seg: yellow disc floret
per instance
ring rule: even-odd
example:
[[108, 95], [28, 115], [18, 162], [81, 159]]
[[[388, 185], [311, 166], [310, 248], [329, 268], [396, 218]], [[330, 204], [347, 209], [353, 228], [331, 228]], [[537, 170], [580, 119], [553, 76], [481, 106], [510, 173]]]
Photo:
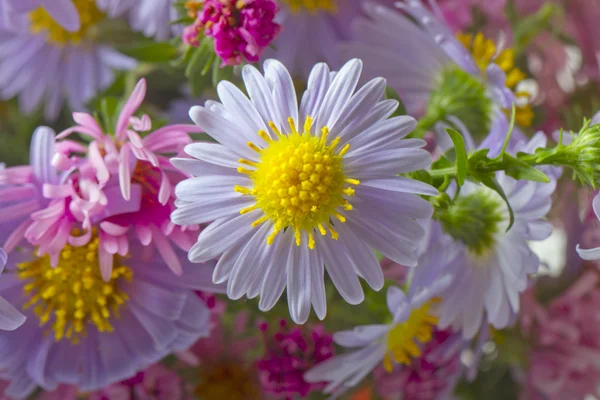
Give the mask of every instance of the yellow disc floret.
[[292, 13], [297, 13], [303, 11], [307, 11], [313, 13], [322, 11], [327, 12], [333, 14], [337, 12], [337, 0], [283, 0], [283, 2], [289, 6]]
[[[254, 222], [252, 226], [257, 226], [270, 219], [274, 224], [274, 230], [267, 240], [270, 245], [281, 229], [294, 229], [297, 246], [301, 244], [301, 232], [308, 232], [308, 247], [314, 249], [313, 231], [317, 229], [324, 236], [328, 229], [335, 240], [338, 235], [331, 223], [333, 218], [343, 223], [346, 219], [340, 212], [341, 208], [348, 211], [353, 209], [345, 198], [354, 195], [355, 189], [346, 185], [359, 185], [358, 180], [348, 178], [344, 173], [342, 159], [350, 147], [348, 143], [338, 151], [339, 137], [328, 142], [328, 127], [322, 127], [320, 137], [311, 133], [312, 119], [307, 116], [302, 133], [296, 130], [294, 121], [290, 118], [289, 123], [292, 133], [284, 136], [271, 121], [270, 125], [277, 138], [272, 140], [264, 130], [257, 133], [269, 144], [263, 149], [252, 143], [247, 144], [260, 154], [260, 160], [256, 162], [242, 159], [238, 161], [245, 167], [237, 168], [239, 172], [249, 175], [253, 183], [253, 189], [238, 186], [234, 189], [243, 194], [253, 196], [256, 201], [255, 205], [241, 210], [242, 215], [257, 209], [263, 210], [264, 216]], [[254, 168], [250, 170], [246, 166]]]
[[36, 9], [29, 14], [30, 24], [30, 28], [33, 33], [47, 32], [49, 42], [60, 46], [69, 45], [78, 45], [87, 37], [92, 33], [93, 29], [105, 16], [96, 6], [95, 0], [74, 0], [74, 4], [78, 11], [81, 25], [79, 30], [75, 32], [70, 32], [66, 30], [52, 18], [45, 9], [40, 7]]
[[55, 339], [58, 341], [66, 337], [77, 343], [85, 334], [89, 324], [93, 324], [101, 332], [111, 332], [113, 328], [110, 322], [111, 316], [118, 316], [119, 307], [129, 298], [120, 287], [121, 282], [131, 280], [132, 272], [130, 268], [121, 264], [119, 257], [115, 258], [110, 280], [106, 282], [101, 278], [98, 259], [98, 238], [94, 238], [86, 245], [81, 247], [65, 246], [60, 255], [58, 266], [53, 268], [48, 255], [20, 264], [17, 273], [19, 278], [28, 281], [24, 286], [24, 293], [29, 299], [24, 308], [32, 307], [42, 326], [51, 321]]
[[[527, 77], [519, 68], [515, 67], [514, 60], [514, 53], [513, 49], [507, 48], [499, 51], [493, 41], [487, 38], [480, 32], [474, 36], [470, 34], [458, 33], [457, 36], [458, 40], [471, 52], [478, 67], [485, 76], [487, 67], [492, 63], [500, 67], [506, 75], [506, 80], [505, 84], [509, 89], [514, 90], [518, 84]], [[529, 103], [529, 94], [522, 92], [516, 92], [517, 99], [515, 119], [518, 125], [526, 127], [532, 125], [533, 115], [533, 111]], [[512, 111], [511, 109], [505, 109], [506, 114], [510, 115]]]
[[430, 310], [432, 305], [440, 300], [435, 298], [420, 307], [412, 311], [407, 320], [394, 326], [387, 335], [386, 344], [387, 349], [383, 363], [387, 372], [393, 371], [393, 361], [397, 363], [408, 365], [412, 358], [421, 356], [421, 350], [417, 342], [424, 344], [428, 342], [432, 339], [434, 329], [438, 322], [438, 318], [430, 314]]

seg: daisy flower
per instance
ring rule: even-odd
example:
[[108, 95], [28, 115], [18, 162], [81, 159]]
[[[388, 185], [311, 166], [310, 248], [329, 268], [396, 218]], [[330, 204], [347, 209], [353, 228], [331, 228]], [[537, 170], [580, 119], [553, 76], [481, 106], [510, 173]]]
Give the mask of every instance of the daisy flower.
[[423, 346], [431, 340], [438, 320], [435, 310], [439, 301], [437, 297], [438, 292], [449, 282], [440, 280], [413, 296], [407, 297], [402, 290], [394, 286], [387, 289], [387, 306], [393, 318], [391, 323], [387, 324], [368, 325], [358, 326], [351, 330], [336, 332], [333, 337], [335, 343], [346, 348], [358, 348], [358, 350], [334, 357], [314, 367], [304, 374], [304, 379], [308, 382], [328, 382], [323, 393], [339, 395], [349, 388], [357, 385], [381, 363], [389, 374], [401, 365], [410, 365], [412, 358], [421, 356]]
[[0, 0], [0, 3], [5, 2], [4, 6], [0, 4], [0, 8], [4, 7], [10, 12], [18, 14], [29, 12], [39, 7], [43, 9], [46, 13], [54, 19], [54, 21], [66, 30], [70, 32], [77, 32], [81, 27], [80, 15], [77, 8], [72, 0]]
[[129, 246], [124, 243], [118, 246], [119, 242], [129, 242], [130, 236], [128, 231], [131, 226], [137, 240], [145, 246], [152, 244], [161, 255], [169, 267], [177, 274], [181, 274], [181, 265], [173, 249], [172, 243], [185, 251], [189, 250], [193, 243], [188, 231], [197, 230], [197, 226], [178, 227], [170, 222], [170, 213], [175, 209], [173, 187], [186, 176], [172, 166], [168, 157], [179, 153], [191, 140], [188, 133], [201, 131], [196, 125], [186, 124], [168, 125], [152, 131], [152, 122], [148, 114], [137, 118], [134, 115], [142, 103], [146, 93], [146, 81], [141, 79], [120, 112], [113, 134], [105, 133], [93, 116], [85, 113], [73, 113], [73, 118], [77, 125], [64, 131], [57, 137], [60, 146], [70, 134], [77, 133], [92, 139], [87, 146], [67, 146], [64, 151], [57, 153], [53, 160], [55, 167], [67, 171], [78, 167], [84, 175], [91, 168], [95, 179], [105, 193], [110, 192], [118, 185], [123, 199], [130, 202], [136, 196], [140, 197], [139, 209], [132, 212], [120, 212], [118, 216], [103, 216], [102, 232], [101, 236], [103, 247], [108, 253], [115, 254], [121, 246]]
[[[499, 171], [495, 177], [503, 190], [514, 213], [514, 223], [509, 231], [509, 212], [505, 202], [496, 192], [482, 185], [466, 182], [451, 206], [439, 215], [440, 222], [431, 221], [428, 230], [428, 243], [419, 259], [419, 267], [413, 270], [411, 289], [418, 290], [428, 285], [431, 280], [442, 274], [452, 276], [452, 282], [440, 295], [442, 302], [440, 306], [440, 328], [451, 328], [462, 331], [464, 338], [472, 338], [486, 323], [500, 329], [512, 323], [519, 309], [519, 294], [527, 288], [529, 275], [538, 272], [540, 261], [528, 245], [528, 241], [538, 241], [547, 238], [552, 233], [552, 225], [544, 219], [551, 207], [551, 196], [556, 186], [555, 176], [550, 172], [551, 183], [540, 183], [523, 180], [517, 181]], [[546, 146], [546, 137], [541, 131], [527, 143], [521, 142], [512, 150], [532, 153], [538, 147]]]
[[282, 62], [290, 71], [295, 78], [306, 78], [315, 64], [319, 62], [325, 62], [331, 67], [336, 69], [341, 67], [348, 58], [343, 58], [338, 49], [339, 43], [351, 39], [352, 33], [350, 26], [350, 22], [361, 13], [361, 0], [279, 0], [280, 10], [276, 17], [275, 21], [283, 27], [281, 32], [273, 44], [274, 48], [265, 51], [265, 58], [275, 58]]
[[134, 60], [96, 41], [97, 26], [106, 16], [96, 8], [95, 1], [85, 0], [74, 0], [74, 4], [81, 19], [81, 25], [77, 31], [69, 32], [61, 26], [43, 9], [39, 8], [26, 15], [18, 17], [20, 22], [14, 30], [0, 30], [0, 40], [4, 45], [0, 57], [0, 98], [7, 99], [18, 96], [20, 110], [27, 115], [31, 113], [44, 103], [44, 115], [47, 120], [53, 120], [57, 118], [65, 101], [73, 109], [83, 109], [86, 103], [99, 92], [107, 88], [114, 80], [113, 70], [132, 70], [137, 65]]
[[[587, 260], [596, 260], [600, 259], [600, 247], [591, 248], [589, 249], [585, 249], [581, 248], [579, 243], [576, 248], [577, 252], [582, 259]], [[600, 219], [600, 194], [596, 194], [592, 201], [592, 207], [595, 215], [597, 219]]]
[[460, 33], [455, 36], [445, 24], [440, 12], [434, 7], [435, 15], [425, 8], [420, 0], [403, 0], [395, 5], [405, 13], [370, 2], [364, 9], [369, 18], [361, 18], [355, 23], [357, 42], [344, 45], [344, 53], [364, 59], [366, 71], [372, 76], [383, 76], [402, 98], [409, 114], [423, 116], [421, 123], [425, 128], [433, 128], [436, 122], [454, 117], [460, 119], [472, 134], [489, 132], [500, 111], [510, 114], [512, 106], [516, 105], [516, 123], [522, 126], [530, 126], [534, 115], [528, 103], [529, 94], [519, 90], [518, 85], [525, 77], [524, 73], [514, 66], [514, 53], [512, 49], [502, 47], [480, 33], [474, 36]]
[[50, 391], [55, 390], [60, 383], [74, 385], [83, 391], [93, 391], [127, 378], [174, 351], [185, 350], [200, 337], [208, 335], [210, 313], [200, 298], [195, 294], [195, 290], [215, 291], [216, 286], [211, 283], [212, 264], [188, 265], [180, 278], [167, 271], [161, 258], [147, 259], [140, 246], [131, 248], [125, 256], [115, 255], [110, 277], [106, 281], [100, 274], [98, 252], [99, 238], [95, 236], [83, 246], [64, 245], [57, 266], [53, 267], [49, 256], [37, 257], [32, 246], [22, 246], [23, 261], [8, 266], [14, 273], [4, 277], [0, 293], [27, 316], [26, 322], [17, 330], [0, 335], [0, 378], [10, 382], [4, 393], [11, 398], [24, 399], [37, 387]]
[[[25, 321], [25, 316], [21, 313], [8, 302], [4, 298], [0, 297], [0, 330], [11, 331], [16, 329], [22, 325]], [[0, 247], [0, 273], [3, 269], [7, 262], [8, 257], [5, 251]]]
[[213, 278], [215, 283], [227, 282], [227, 294], [232, 299], [260, 297], [259, 309], [267, 311], [273, 307], [286, 287], [291, 317], [297, 324], [307, 321], [312, 303], [318, 318], [325, 318], [326, 306], [323, 275], [325, 268], [339, 292], [349, 304], [359, 304], [365, 298], [358, 276], [377, 291], [383, 287], [383, 274], [371, 247], [397, 262], [410, 266], [416, 266], [415, 249], [425, 233], [416, 219], [426, 219], [432, 216], [432, 206], [416, 194], [436, 194], [436, 190], [429, 186], [397, 175], [426, 167], [430, 164], [430, 154], [419, 148], [425, 143], [419, 139], [401, 140], [415, 127], [412, 117], [400, 116], [388, 119], [398, 105], [395, 100], [383, 100], [385, 79], [374, 79], [355, 92], [362, 68], [361, 60], [351, 60], [334, 76], [325, 63], [316, 65], [309, 78], [307, 88], [299, 107], [291, 77], [285, 67], [277, 60], [266, 60], [264, 77], [252, 66], [244, 67], [242, 74], [250, 99], [230, 82], [223, 81], [216, 87], [222, 103], [212, 102], [190, 109], [190, 116], [209, 135], [220, 143], [193, 143], [184, 149], [194, 159], [172, 159], [172, 164], [197, 177], [183, 181], [176, 187], [177, 207], [171, 218], [177, 224], [200, 224], [213, 221], [200, 234], [189, 254], [190, 261], [201, 262], [220, 256]]

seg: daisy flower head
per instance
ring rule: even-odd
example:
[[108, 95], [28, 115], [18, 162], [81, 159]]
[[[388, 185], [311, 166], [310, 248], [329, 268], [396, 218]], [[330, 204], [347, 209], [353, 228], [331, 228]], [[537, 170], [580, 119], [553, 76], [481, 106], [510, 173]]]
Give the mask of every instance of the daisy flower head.
[[410, 365], [412, 359], [421, 356], [424, 345], [432, 340], [437, 322], [436, 309], [439, 302], [438, 293], [450, 281], [446, 280], [435, 281], [431, 286], [408, 298], [399, 287], [391, 286], [387, 292], [387, 306], [392, 317], [391, 323], [383, 324], [358, 326], [351, 330], [336, 332], [333, 336], [333, 341], [341, 347], [359, 349], [348, 353], [334, 356], [305, 373], [304, 378], [307, 382], [327, 382], [324, 393], [340, 396], [347, 389], [355, 386], [381, 363], [388, 374], [403, 365]]
[[100, 91], [107, 88], [114, 80], [113, 70], [132, 70], [136, 65], [136, 61], [120, 53], [110, 47], [97, 42], [97, 25], [105, 19], [105, 15], [96, 6], [94, 0], [74, 0], [74, 5], [81, 21], [81, 26], [76, 31], [70, 32], [57, 23], [45, 9], [39, 8], [17, 18], [18, 28], [0, 30], [0, 40], [5, 44], [0, 61], [0, 98], [7, 99], [18, 96], [20, 110], [27, 115], [31, 113], [44, 103], [44, 115], [47, 120], [53, 120], [57, 118], [65, 101], [72, 109], [83, 109], [86, 103]]
[[386, 81], [380, 78], [372, 80], [356, 91], [363, 63], [357, 59], [349, 61], [337, 74], [332, 74], [326, 64], [317, 64], [309, 77], [307, 90], [298, 106], [292, 79], [284, 66], [276, 60], [266, 60], [264, 77], [252, 66], [244, 67], [242, 74], [250, 99], [230, 82], [223, 81], [216, 87], [222, 103], [211, 101], [190, 110], [190, 116], [204, 131], [220, 143], [193, 143], [184, 149], [192, 158], [172, 159], [172, 164], [195, 176], [178, 184], [175, 190], [178, 208], [171, 217], [176, 224], [200, 224], [214, 221], [203, 230], [189, 253], [190, 261], [200, 262], [220, 256], [213, 278], [216, 283], [227, 282], [227, 294], [232, 299], [260, 297], [259, 309], [267, 311], [273, 307], [286, 287], [291, 316], [295, 323], [305, 323], [312, 304], [318, 317], [325, 318], [324, 268], [343, 298], [352, 305], [363, 301], [364, 295], [358, 275], [377, 291], [383, 287], [383, 273], [371, 248], [404, 265], [416, 266], [415, 249], [425, 233], [417, 219], [431, 218], [433, 208], [416, 193], [433, 194], [438, 192], [429, 186], [397, 175], [429, 166], [431, 160], [422, 140], [400, 140], [416, 126], [413, 118], [405, 116], [389, 118], [398, 105], [395, 100], [383, 100]]
[[396, 3], [397, 10], [374, 3], [367, 3], [364, 10], [368, 17], [358, 19], [355, 25], [357, 41], [343, 45], [344, 53], [364, 59], [366, 72], [372, 76], [383, 76], [402, 98], [409, 114], [423, 116], [421, 123], [425, 129], [434, 129], [436, 122], [454, 117], [462, 121], [469, 131], [474, 134], [488, 133], [495, 122], [498, 110], [509, 115], [514, 104], [516, 108], [516, 123], [522, 126], [529, 126], [533, 117], [528, 93], [521, 91], [518, 85], [525, 77], [524, 73], [514, 66], [514, 51], [509, 48], [502, 48], [502, 43], [495, 43], [480, 33], [475, 35], [455, 34], [446, 25], [441, 14], [433, 2], [433, 14], [418, 0], [404, 0]]
[[281, 9], [277, 15], [276, 22], [282, 26], [282, 31], [274, 42], [274, 48], [265, 51], [265, 57], [278, 59], [289, 69], [293, 77], [306, 78], [315, 64], [319, 62], [326, 62], [331, 68], [338, 69], [349, 59], [342, 56], [338, 49], [340, 43], [351, 39], [352, 33], [350, 22], [361, 13], [361, 0], [279, 0]]
[[[191, 140], [188, 133], [201, 131], [196, 125], [188, 124], [169, 125], [153, 130], [151, 118], [146, 113], [140, 117], [134, 116], [144, 99], [146, 92], [146, 81], [142, 78], [135, 87], [120, 113], [113, 133], [106, 133], [92, 115], [84, 113], [73, 113], [73, 119], [78, 124], [62, 132], [57, 138], [65, 150], [56, 154], [52, 161], [57, 168], [66, 171], [78, 168], [82, 174], [91, 174], [104, 194], [112, 193], [123, 201], [125, 209], [116, 213], [111, 210], [110, 215], [101, 214], [97, 217], [101, 219], [101, 244], [106, 251], [113, 254], [127, 246], [132, 238], [146, 246], [153, 244], [173, 272], [181, 274], [181, 264], [173, 249], [173, 244], [187, 252], [194, 242], [188, 231], [197, 230], [196, 226], [177, 227], [170, 220], [170, 214], [174, 209], [174, 185], [186, 177], [171, 165], [168, 157], [178, 154]], [[76, 145], [65, 139], [74, 132], [90, 138], [88, 146]], [[134, 210], [128, 209], [134, 201], [139, 201], [139, 207]]]
[[[440, 329], [450, 327], [463, 333], [464, 338], [471, 339], [487, 323], [500, 330], [512, 323], [519, 309], [519, 295], [527, 288], [529, 275], [538, 272], [540, 261], [530, 248], [528, 242], [546, 239], [552, 233], [552, 225], [544, 219], [551, 207], [551, 197], [556, 187], [556, 173], [550, 170], [547, 174], [550, 178], [550, 184], [514, 179], [499, 171], [495, 177], [514, 213], [514, 223], [509, 230], [510, 217], [507, 205], [497, 192], [485, 186], [467, 182], [461, 188], [459, 194], [448, 208], [439, 213], [439, 222], [431, 221], [428, 230], [428, 241], [419, 259], [419, 268], [413, 270], [411, 289], [417, 290], [428, 285], [431, 280], [442, 274], [452, 276], [452, 282], [440, 295], [442, 302], [440, 306]], [[519, 142], [512, 151], [532, 152], [539, 147], [545, 147], [546, 137], [541, 131], [528, 142]]]
[[49, 255], [37, 256], [33, 246], [22, 246], [23, 257], [19, 262], [8, 263], [13, 274], [4, 277], [0, 294], [24, 313], [28, 318], [18, 330], [1, 335], [0, 340], [0, 379], [11, 382], [3, 393], [13, 399], [24, 399], [38, 386], [51, 392], [61, 384], [76, 385], [81, 391], [94, 391], [132, 376], [139, 371], [173, 352], [185, 350], [200, 337], [208, 335], [210, 312], [194, 290], [218, 291], [211, 281], [212, 264], [188, 265], [180, 278], [166, 269], [160, 257], [147, 258], [140, 246], [132, 246], [124, 256], [114, 254], [113, 267], [108, 280], [104, 279], [100, 273], [97, 235], [93, 235], [87, 244], [79, 246], [65, 245], [60, 254], [57, 266], [53, 267]]
[[[7, 12], [15, 14], [20, 14], [29, 12], [38, 8], [42, 9], [58, 24], [67, 31], [72, 32], [78, 31], [81, 27], [80, 14], [73, 0], [0, 0], [0, 1], [0, 8], [6, 8]], [[4, 5], [1, 4], [4, 1]]]

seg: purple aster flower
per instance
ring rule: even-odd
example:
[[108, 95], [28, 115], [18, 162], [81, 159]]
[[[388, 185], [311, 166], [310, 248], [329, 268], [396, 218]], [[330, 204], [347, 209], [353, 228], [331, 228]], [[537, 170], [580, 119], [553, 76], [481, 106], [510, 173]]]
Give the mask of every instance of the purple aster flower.
[[304, 381], [303, 374], [313, 366], [333, 357], [335, 349], [331, 335], [327, 333], [321, 325], [309, 328], [305, 327], [288, 327], [284, 319], [279, 322], [279, 329], [273, 334], [268, 332], [269, 328], [267, 322], [260, 325], [265, 345], [265, 353], [257, 362], [261, 384], [265, 393], [269, 393], [278, 398], [292, 399], [296, 396], [306, 397], [310, 392], [323, 389], [324, 384]]
[[[529, 247], [527, 242], [545, 239], [552, 233], [552, 225], [544, 219], [551, 207], [551, 196], [556, 186], [556, 171], [548, 168], [551, 183], [540, 183], [523, 180], [517, 181], [501, 172], [496, 174], [496, 179], [506, 195], [514, 213], [514, 224], [508, 232], [509, 213], [505, 202], [496, 192], [484, 186], [468, 182], [461, 188], [460, 193], [446, 211], [439, 214], [440, 222], [430, 222], [429, 228], [428, 243], [419, 260], [419, 268], [415, 268], [410, 290], [418, 290], [429, 285], [431, 280], [442, 274], [452, 276], [452, 283], [439, 295], [443, 299], [440, 309], [440, 329], [451, 328], [462, 331], [465, 338], [472, 338], [482, 326], [488, 323], [497, 328], [503, 328], [512, 323], [519, 308], [519, 294], [526, 289], [529, 275], [537, 272], [540, 264], [539, 260]], [[531, 153], [538, 147], [546, 146], [546, 136], [540, 132], [527, 143], [520, 142], [513, 148], [513, 152], [522, 151]]]
[[140, 32], [149, 37], [153, 37], [158, 40], [166, 40], [173, 36], [174, 32], [179, 30], [172, 22], [178, 20], [178, 14], [174, 5], [177, 0], [96, 0], [99, 9], [104, 10], [112, 19], [127, 13], [130, 26], [135, 31]]
[[412, 359], [422, 355], [424, 345], [432, 340], [435, 327], [438, 321], [436, 309], [439, 301], [437, 297], [439, 292], [450, 282], [446, 279], [437, 281], [428, 287], [410, 297], [406, 296], [402, 290], [393, 286], [387, 290], [387, 306], [393, 317], [391, 324], [384, 324], [357, 326], [352, 330], [336, 332], [333, 337], [335, 343], [343, 347], [359, 349], [352, 352], [334, 357], [314, 367], [304, 375], [304, 379], [309, 382], [329, 382], [324, 389], [324, 393], [339, 395], [349, 388], [355, 386], [381, 363], [387, 372], [391, 372], [403, 365], [410, 365]]
[[[11, 331], [16, 329], [22, 325], [25, 321], [26, 317], [21, 313], [12, 305], [6, 300], [2, 297], [0, 297], [0, 330]], [[3, 269], [7, 262], [8, 257], [5, 251], [0, 247], [0, 273]]]
[[86, 103], [100, 91], [106, 88], [113, 82], [114, 76], [113, 70], [132, 70], [136, 65], [135, 61], [107, 46], [95, 42], [94, 35], [97, 24], [106, 17], [97, 9], [94, 2], [87, 0], [73, 0], [80, 14], [87, 15], [78, 31], [68, 32], [54, 21], [44, 9], [37, 9], [26, 15], [17, 18], [18, 28], [7, 30], [0, 30], [0, 40], [4, 45], [0, 55], [0, 98], [7, 99], [18, 96], [20, 109], [27, 114], [34, 112], [43, 103], [45, 119], [52, 120], [57, 118], [65, 101], [73, 109], [84, 109]]
[[398, 104], [395, 100], [382, 100], [386, 84], [382, 78], [372, 80], [356, 91], [362, 67], [361, 60], [351, 60], [334, 76], [325, 63], [316, 65], [308, 81], [308, 86], [299, 107], [291, 77], [285, 67], [277, 60], [266, 60], [264, 77], [253, 66], [245, 66], [242, 73], [249, 98], [230, 82], [223, 81], [216, 87], [222, 103], [211, 101], [190, 110], [190, 116], [199, 126], [220, 143], [193, 143], [184, 150], [195, 159], [172, 159], [172, 164], [195, 176], [178, 184], [175, 191], [177, 208], [171, 219], [177, 224], [200, 224], [213, 221], [201, 234], [189, 253], [190, 261], [201, 262], [220, 256], [213, 278], [215, 283], [227, 282], [227, 293], [231, 299], [260, 296], [259, 309], [270, 310], [286, 288], [291, 317], [297, 323], [305, 323], [312, 304], [318, 317], [323, 319], [327, 311], [323, 278], [325, 268], [343, 298], [350, 304], [359, 304], [365, 298], [358, 276], [376, 290], [381, 289], [385, 279], [371, 247], [404, 266], [416, 266], [415, 249], [425, 233], [416, 219], [429, 219], [432, 214], [432, 206], [416, 194], [437, 194], [436, 190], [429, 186], [397, 175], [426, 167], [430, 164], [430, 154], [420, 148], [425, 144], [423, 140], [400, 140], [415, 127], [415, 120], [404, 115], [388, 119]]
[[[43, 8], [56, 22], [66, 30], [70, 32], [76, 32], [81, 28], [80, 17], [78, 10], [72, 0], [0, 0], [0, 8], [6, 8], [7, 12], [18, 14], [29, 12], [39, 7]], [[1, 5], [3, 1], [5, 5]]]
[[0, 379], [8, 380], [11, 384], [4, 390], [7, 397], [23, 399], [38, 386], [49, 391], [56, 389], [59, 384], [72, 384], [84, 391], [93, 391], [129, 377], [172, 352], [185, 350], [200, 337], [208, 335], [210, 312], [194, 290], [216, 291], [216, 286], [211, 283], [212, 264], [196, 265], [186, 264], [182, 276], [178, 277], [166, 269], [160, 256], [148, 259], [142, 247], [132, 247], [126, 256], [115, 255], [111, 275], [107, 281], [100, 274], [98, 254], [99, 237], [94, 237], [85, 245], [76, 247], [68, 244], [62, 249], [57, 266], [53, 267], [49, 256], [36, 257], [33, 247], [23, 246], [24, 257], [22, 261], [9, 267], [13, 273], [4, 277], [0, 293], [29, 318], [17, 331], [3, 334], [0, 338]]
[[290, 71], [293, 77], [307, 78], [313, 66], [319, 62], [325, 62], [332, 68], [339, 69], [350, 57], [343, 57], [338, 50], [339, 43], [352, 39], [351, 21], [361, 13], [361, 0], [322, 0], [318, 1], [300, 0], [279, 0], [281, 7], [275, 21], [282, 26], [282, 31], [274, 42], [274, 49], [270, 49], [265, 52], [265, 58], [275, 58], [282, 62]]
[[344, 53], [364, 59], [366, 72], [371, 76], [382, 76], [387, 79], [390, 86], [397, 90], [410, 114], [423, 116], [427, 128], [434, 127], [437, 121], [458, 117], [473, 134], [488, 133], [497, 117], [497, 111], [510, 112], [513, 104], [517, 107], [516, 122], [523, 126], [530, 126], [533, 115], [531, 109], [527, 103], [528, 95], [518, 89], [517, 84], [526, 77], [514, 64], [513, 49], [503, 49], [482, 34], [472, 35], [453, 34], [443, 21], [443, 17], [433, 2], [434, 15], [418, 0], [405, 0], [396, 3], [398, 11], [373, 3], [366, 3], [364, 10], [369, 18], [359, 18], [355, 25], [358, 42], [343, 45]]

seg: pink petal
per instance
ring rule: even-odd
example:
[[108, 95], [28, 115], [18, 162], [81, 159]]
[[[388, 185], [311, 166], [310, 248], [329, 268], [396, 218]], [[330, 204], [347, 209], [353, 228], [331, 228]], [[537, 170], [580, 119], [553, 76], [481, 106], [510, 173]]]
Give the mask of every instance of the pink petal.
[[119, 225], [106, 221], [100, 223], [100, 227], [102, 231], [112, 236], [119, 236], [123, 235], [129, 230], [129, 226], [123, 226]]
[[168, 177], [165, 172], [161, 170], [161, 181], [158, 195], [158, 199], [160, 203], [160, 204], [165, 205], [168, 201], [170, 197], [172, 192], [172, 188]]
[[119, 236], [117, 239], [119, 248], [117, 253], [123, 257], [127, 256], [127, 255], [129, 251], [129, 243], [127, 237], [128, 236], [122, 235], [124, 236]]
[[183, 351], [175, 352], [175, 355], [182, 361], [191, 366], [198, 366], [200, 363], [200, 359], [194, 354], [191, 351], [187, 350], [188, 351]]
[[70, 184], [58, 185], [44, 184], [42, 187], [42, 192], [44, 197], [48, 199], [62, 199], [68, 197], [73, 193], [73, 189]]
[[135, 229], [138, 237], [142, 245], [147, 246], [152, 242], [152, 232], [150, 228], [146, 226], [142, 225], [136, 225]]
[[132, 126], [134, 130], [138, 131], [143, 132], [149, 131], [151, 129], [152, 125], [150, 117], [146, 114], [144, 114], [141, 119], [136, 117], [131, 117], [130, 120], [131, 126]]
[[103, 158], [100, 152], [98, 147], [98, 143], [95, 141], [90, 143], [88, 155], [90, 163], [95, 167], [96, 171], [96, 176], [100, 183], [104, 183], [108, 181], [110, 177], [110, 174], [107, 168]]
[[30, 200], [7, 207], [2, 208], [0, 211], [0, 223], [13, 220], [30, 214], [39, 209], [39, 205], [37, 200]]
[[126, 132], [125, 131], [129, 123], [130, 118], [137, 110], [143, 101], [146, 93], [146, 81], [142, 78], [135, 87], [126, 103], [120, 113], [115, 131], [115, 137], [119, 140], [124, 140]]
[[175, 229], [168, 238], [181, 249], [186, 252], [190, 250], [194, 243], [191, 237], [180, 229]]
[[106, 282], [110, 281], [110, 279], [113, 267], [113, 262], [114, 256], [104, 250], [104, 246], [98, 246], [98, 257], [101, 275], [104, 281]]
[[141, 137], [135, 131], [131, 130], [127, 130], [127, 135], [132, 146], [133, 146], [137, 148], [142, 149], [144, 148], [144, 144]]
[[203, 130], [196, 125], [180, 124], [175, 125], [169, 125], [158, 129], [144, 138], [144, 146], [153, 151], [179, 151], [186, 145], [192, 142], [192, 140], [187, 133], [199, 133]]
[[77, 236], [70, 236], [68, 240], [69, 244], [76, 247], [80, 247], [86, 245], [90, 240], [92, 235], [92, 231], [91, 230], [87, 230], [84, 234], [85, 235]]
[[102, 135], [98, 136], [98, 135], [94, 130], [87, 128], [83, 126], [75, 126], [62, 131], [56, 138], [56, 140], [60, 140], [65, 138], [72, 134], [73, 133], [77, 133], [82, 134], [86, 136], [88, 136], [96, 140], [102, 139]]
[[95, 133], [97, 139], [98, 139], [104, 136], [102, 129], [94, 118], [90, 114], [78, 112], [74, 112], [72, 115], [75, 122], [80, 125], [86, 128]]
[[55, 151], [59, 153], [69, 154], [74, 153], [79, 153], [83, 154], [87, 153], [87, 146], [77, 142], [69, 140], [63, 140], [56, 143], [55, 146]]
[[156, 227], [152, 227], [153, 241], [159, 253], [165, 262], [172, 272], [179, 276], [183, 273], [182, 268], [180, 261], [178, 257], [174, 251], [171, 245], [168, 241]]
[[66, 171], [72, 168], [76, 163], [76, 158], [69, 158], [66, 154], [62, 153], [55, 153], [51, 163], [57, 170], [62, 171]]
[[22, 166], [18, 167], [13, 167], [5, 169], [0, 172], [0, 184], [20, 184], [29, 183], [33, 182], [33, 170], [31, 166]]
[[131, 175], [130, 154], [129, 145], [125, 144], [121, 149], [120, 153], [119, 174], [119, 179], [121, 191], [124, 199], [130, 200], [131, 196]]

